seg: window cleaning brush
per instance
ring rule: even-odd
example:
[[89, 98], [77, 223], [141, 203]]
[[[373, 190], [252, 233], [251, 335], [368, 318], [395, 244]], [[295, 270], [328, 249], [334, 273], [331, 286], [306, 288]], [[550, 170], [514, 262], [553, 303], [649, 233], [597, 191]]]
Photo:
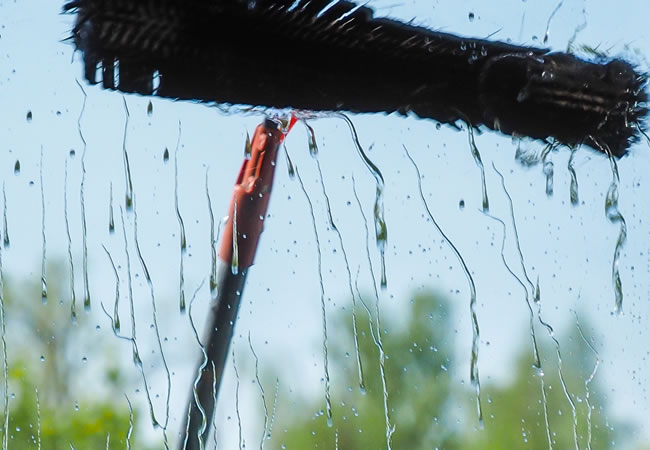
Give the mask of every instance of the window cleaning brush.
[[407, 113], [453, 125], [460, 121], [475, 127], [483, 126], [508, 134], [547, 140], [551, 138], [565, 145], [585, 144], [621, 157], [639, 137], [647, 111], [646, 75], [636, 71], [632, 65], [620, 59], [586, 61], [570, 54], [479, 39], [466, 38], [374, 16], [372, 10], [346, 0], [73, 0], [63, 9], [78, 14], [72, 38], [84, 57], [86, 79], [91, 83], [102, 82], [105, 88], [186, 100], [324, 111]]

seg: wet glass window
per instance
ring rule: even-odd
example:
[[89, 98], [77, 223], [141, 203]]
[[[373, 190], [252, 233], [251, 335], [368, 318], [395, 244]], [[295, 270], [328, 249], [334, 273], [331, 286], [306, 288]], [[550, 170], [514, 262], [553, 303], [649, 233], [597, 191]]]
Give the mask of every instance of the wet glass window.
[[[373, 0], [356, 6], [345, 2], [232, 1], [198, 6], [152, 0], [140, 7], [90, 0], [64, 4], [40, 0], [34, 3], [0, 1], [0, 287], [0, 407], [2, 448], [152, 449], [233, 448], [302, 449], [643, 448], [650, 439], [648, 385], [650, 268], [648, 178], [650, 140], [645, 132], [645, 78], [650, 50], [647, 22], [650, 6], [640, 1], [621, 5], [594, 0], [530, 1]], [[364, 43], [349, 37], [364, 29]]]

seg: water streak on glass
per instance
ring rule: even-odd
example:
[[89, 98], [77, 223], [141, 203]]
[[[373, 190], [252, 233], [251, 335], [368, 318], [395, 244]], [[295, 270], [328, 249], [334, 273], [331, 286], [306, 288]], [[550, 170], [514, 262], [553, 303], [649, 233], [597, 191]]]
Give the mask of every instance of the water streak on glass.
[[[204, 346], [201, 341], [192, 316], [192, 308], [199, 291], [204, 286], [204, 279], [195, 290], [189, 302], [188, 316], [193, 333], [202, 353], [203, 359], [197, 370], [197, 373], [193, 383], [192, 389], [195, 402], [201, 414], [201, 425], [197, 431], [197, 435], [196, 436], [199, 443], [199, 449], [203, 450], [205, 445], [204, 440], [204, 434], [207, 427], [207, 418], [199, 397], [198, 391], [198, 387], [201, 375], [208, 362], [208, 357]], [[191, 405], [190, 403], [188, 410], [188, 415], [187, 426], [185, 432], [184, 448], [186, 447], [189, 437], [189, 430]]]
[[561, 0], [555, 7], [549, 17], [547, 22], [543, 40], [543, 44], [546, 45], [548, 41], [550, 32], [550, 28], [551, 22], [554, 17], [562, 6], [565, 0]]
[[76, 297], [75, 290], [74, 269], [74, 265], [72, 249], [72, 242], [68, 210], [68, 160], [66, 158], [64, 168], [64, 218], [66, 231], [67, 243], [68, 263], [70, 272], [69, 277], [70, 282], [69, 287], [71, 299], [71, 317], [73, 322], [76, 322]]
[[583, 6], [581, 11], [583, 20], [580, 24], [575, 27], [574, 32], [570, 39], [568, 40], [567, 47], [567, 53], [576, 53], [574, 50], [574, 44], [578, 36], [587, 26], [587, 19], [586, 0], [583, 0]]
[[422, 179], [420, 171], [415, 161], [411, 156], [407, 148], [403, 146], [406, 155], [411, 162], [416, 172], [419, 192], [422, 202], [427, 214], [437, 230], [451, 249], [458, 260], [466, 276], [470, 290], [470, 312], [473, 334], [471, 355], [470, 370], [470, 380], [476, 391], [476, 403], [479, 425], [482, 429], [483, 426], [483, 414], [480, 394], [479, 361], [479, 341], [480, 333], [477, 314], [476, 313], [476, 290], [474, 280], [471, 273], [458, 249], [447, 236], [437, 222], [430, 209], [427, 202], [422, 189]]
[[264, 444], [267, 437], [267, 430], [269, 417], [266, 399], [265, 392], [260, 379], [259, 374], [259, 359], [253, 347], [251, 339], [250, 330], [248, 336], [248, 342], [250, 350], [254, 357], [255, 361], [255, 380], [260, 392], [262, 403], [263, 403], [264, 417], [262, 434], [260, 442], [260, 450], [263, 450]]
[[119, 310], [120, 292], [119, 285], [120, 287], [120, 280], [118, 271], [111, 254], [106, 247], [102, 243], [102, 248], [103, 248], [111, 264], [113, 271], [116, 285], [115, 286], [115, 293], [114, 310], [113, 315], [111, 318], [112, 328], [115, 333], [119, 332], [120, 328]]
[[650, 137], [645, 131], [642, 127], [642, 125], [638, 122], [637, 121], [634, 125], [642, 136], [645, 138], [646, 142], [650, 145]]
[[505, 222], [499, 218], [486, 213], [486, 215], [496, 221], [502, 226], [503, 234], [500, 253], [502, 261], [507, 270], [523, 289], [527, 306], [529, 310], [529, 319], [530, 331], [533, 349], [533, 355], [534, 359], [533, 366], [536, 369], [539, 376], [545, 427], [547, 440], [549, 449], [552, 449], [552, 434], [549, 421], [548, 408], [544, 378], [544, 374], [540, 358], [535, 329], [534, 326], [534, 313], [530, 301], [528, 289], [520, 277], [516, 275], [508, 263], [505, 257], [506, 227]]
[[3, 431], [3, 450], [8, 450], [9, 424], [9, 417], [10, 413], [9, 408], [9, 390], [8, 386], [9, 378], [9, 373], [6, 336], [6, 324], [4, 298], [4, 273], [2, 257], [2, 251], [0, 248], [0, 338], [2, 343], [3, 365], [4, 392], [3, 413], [4, 418]]
[[130, 115], [127, 103], [125, 97], [123, 97], [123, 101], [125, 113], [125, 122], [123, 140], [123, 162], [125, 174], [126, 189], [125, 192], [125, 206], [128, 212], [132, 208], [133, 196], [133, 188], [128, 154], [126, 146], [127, 131]]
[[570, 175], [570, 200], [572, 205], [576, 205], [579, 203], [578, 184], [577, 175], [574, 164], [574, 161], [578, 146], [571, 147], [571, 154], [568, 163], [567, 167]]
[[3, 180], [3, 225], [4, 231], [3, 242], [4, 248], [8, 248], [10, 244], [9, 234], [8, 230], [7, 209], [7, 203], [5, 183]]
[[563, 373], [562, 366], [563, 363], [560, 348], [560, 343], [554, 335], [554, 330], [551, 325], [543, 320], [541, 312], [541, 297], [539, 280], [538, 276], [535, 288], [534, 300], [538, 308], [538, 319], [541, 325], [547, 329], [549, 337], [554, 341], [558, 365], [558, 374], [560, 379], [560, 383], [564, 394], [571, 407], [573, 419], [573, 433], [575, 449], [579, 450], [578, 431], [578, 421], [576, 404], [571, 394], [568, 389]]
[[381, 280], [380, 285], [382, 289], [386, 289], [387, 283], [385, 261], [385, 248], [387, 240], [387, 227], [384, 219], [383, 196], [384, 184], [385, 186], [383, 175], [375, 164], [369, 159], [360, 143], [356, 129], [354, 125], [347, 115], [338, 112], [337, 116], [342, 118], [349, 127], [355, 146], [360, 156], [371, 173], [374, 177], [376, 182], [376, 193], [374, 209], [374, 217], [376, 241], [380, 253], [381, 269]]
[[45, 221], [46, 213], [44, 189], [43, 176], [43, 147], [41, 144], [39, 175], [41, 203], [41, 236], [42, 244], [41, 267], [41, 298], [43, 304], [47, 303], [47, 287], [46, 264], [47, 260], [46, 253], [46, 226]]
[[552, 144], [548, 144], [544, 149], [541, 154], [541, 158], [543, 165], [543, 172], [546, 178], [546, 184], [545, 191], [547, 196], [553, 196], [553, 183], [554, 167], [553, 163], [551, 159], [551, 153], [554, 148]]
[[[211, 372], [213, 375], [212, 386], [213, 404], [216, 404], [217, 394], [216, 367], [214, 361], [211, 361]], [[217, 438], [218, 432], [217, 427], [216, 414], [213, 414], [213, 431], [214, 449], [217, 450], [218, 448], [218, 442]], [[189, 424], [189, 419], [188, 422]]]
[[619, 270], [620, 252], [626, 240], [627, 234], [627, 226], [624, 218], [618, 209], [618, 190], [620, 179], [617, 164], [611, 152], [608, 152], [613, 178], [606, 195], [605, 208], [606, 216], [612, 224], [620, 223], [620, 231], [616, 242], [612, 264], [612, 282], [615, 293], [615, 313], [622, 314], [623, 293], [622, 288], [622, 283]]
[[[594, 140], [599, 149], [608, 155], [612, 174], [612, 181], [607, 191], [605, 203], [605, 213], [610, 222], [614, 224], [620, 223], [620, 229], [615, 248], [612, 264], [612, 282], [615, 293], [615, 312], [622, 315], [623, 292], [619, 269], [620, 255], [620, 251], [626, 240], [627, 234], [627, 226], [624, 218], [618, 209], [618, 190], [620, 179], [617, 163], [615, 158], [610, 149], [605, 143]], [[649, 137], [644, 133], [645, 138]]]
[[[529, 291], [524, 282], [513, 270], [505, 258], [506, 226], [504, 222], [499, 218], [487, 214], [487, 216], [492, 218], [502, 225], [503, 235], [501, 246], [501, 258], [507, 270], [523, 289], [525, 297], [526, 304], [529, 311], [529, 320], [530, 332], [533, 349], [534, 362], [533, 366], [537, 371], [538, 376], [539, 374], [541, 392], [548, 446], [552, 450], [552, 442], [548, 411], [548, 405], [544, 377], [544, 373], [539, 352], [534, 324], [534, 311], [531, 304]], [[502, 188], [509, 201], [510, 212], [512, 221], [514, 222], [514, 210], [511, 198], [505, 184], [505, 179], [502, 173], [498, 170], [493, 161], [492, 166], [494, 170], [500, 178]], [[517, 234], [515, 234], [516, 246], [520, 249], [520, 242]]]
[[321, 245], [316, 224], [315, 215], [312, 202], [306, 190], [297, 168], [296, 169], [296, 174], [302, 190], [309, 205], [317, 252], [317, 257], [320, 291], [320, 297], [322, 321], [323, 341], [322, 341], [324, 364], [325, 394], [327, 421], [329, 428], [333, 425], [332, 409], [330, 391], [330, 381], [328, 355], [328, 343], [327, 320], [325, 302], [325, 293], [322, 269], [322, 258]]
[[167, 435], [167, 429], [169, 421], [169, 417], [171, 390], [171, 376], [167, 361], [164, 352], [158, 324], [157, 314], [157, 310], [154, 291], [154, 286], [151, 277], [140, 248], [138, 236], [137, 219], [136, 207], [134, 203], [133, 210], [134, 216], [133, 220], [134, 234], [134, 242], [138, 258], [145, 276], [146, 281], [150, 291], [152, 311], [152, 318], [158, 347], [166, 376], [167, 389], [166, 390], [166, 400], [165, 421], [162, 427], [163, 436], [165, 447], [168, 448]]
[[306, 120], [303, 120], [303, 122], [308, 131], [308, 147], [310, 155], [313, 157], [317, 156], [318, 152], [318, 148], [316, 142], [315, 134], [313, 128], [308, 124]]
[[[184, 435], [183, 444], [181, 448], [184, 450], [186, 450], [189, 439], [190, 431], [189, 425], [191, 416], [192, 404], [190, 403], [187, 408], [186, 421], [186, 426], [184, 431]], [[202, 446], [203, 444], [202, 438], [199, 435], [199, 445]], [[203, 408], [199, 403], [199, 408], [204, 418], [203, 412]]]
[[372, 316], [362, 297], [361, 296], [357, 284], [357, 294], [361, 302], [367, 311], [369, 319], [369, 328], [375, 344], [378, 350], [380, 377], [382, 384], [382, 391], [384, 415], [386, 439], [387, 449], [391, 450], [391, 439], [392, 435], [395, 430], [395, 426], [390, 423], [389, 396], [385, 366], [385, 354], [382, 341], [381, 332], [381, 327], [379, 293], [377, 289], [375, 276], [369, 249], [369, 228], [367, 218], [363, 210], [361, 202], [356, 189], [354, 176], [352, 176], [352, 183], [353, 193], [364, 223], [366, 255], [375, 297], [376, 338], [373, 332]]
[[233, 214], [232, 221], [233, 225], [232, 230], [232, 238], [233, 246], [231, 264], [231, 271], [233, 275], [237, 275], [239, 270], [239, 254], [238, 249], [237, 226], [237, 203], [234, 199], [233, 206]]
[[295, 177], [295, 173], [294, 166], [291, 160], [284, 141], [283, 142], [283, 146], [284, 152], [286, 159], [287, 168], [289, 177], [292, 181]]
[[109, 191], [110, 191], [109, 200], [109, 223], [108, 230], [109, 228], [109, 233], [114, 233], [114, 219], [113, 198], [113, 185], [111, 181]]
[[276, 380], [274, 392], [274, 396], [268, 430], [268, 439], [271, 439], [272, 435], [272, 431], [275, 420], [277, 408], [277, 404], [279, 392], [279, 378], [276, 378]]
[[236, 414], [238, 422], [238, 430], [239, 446], [239, 450], [242, 450], [245, 446], [245, 442], [242, 435], [242, 426], [239, 401], [240, 387], [240, 379], [235, 356], [235, 346], [233, 345], [232, 355], [233, 365], [236, 381], [235, 400]]
[[134, 417], [132, 405], [130, 400], [126, 394], [124, 394], [128, 404], [129, 414], [129, 426], [126, 437], [126, 450], [130, 450], [131, 446], [130, 442], [134, 427]]
[[[542, 366], [539, 354], [534, 323], [534, 311], [531, 304], [529, 291], [521, 278], [517, 275], [514, 272], [507, 261], [504, 254], [506, 238], [506, 224], [499, 218], [488, 214], [487, 216], [495, 220], [501, 224], [503, 229], [503, 236], [501, 248], [501, 257], [504, 265], [513, 278], [514, 277], [524, 291], [525, 298], [527, 307], [529, 311], [529, 319], [530, 331], [533, 347], [534, 361], [534, 367], [540, 371], [542, 370]], [[507, 189], [504, 176], [497, 168], [493, 161], [492, 166], [494, 170], [500, 178], [502, 188], [509, 201], [510, 212], [512, 221], [514, 222], [514, 210], [511, 198]], [[515, 230], [516, 247], [520, 249], [520, 244], [518, 235]]]
[[547, 331], [549, 337], [553, 340], [555, 347], [558, 364], [558, 373], [564, 394], [571, 407], [573, 416], [573, 427], [574, 441], [576, 449], [579, 447], [577, 433], [577, 414], [574, 402], [565, 382], [562, 367], [562, 359], [559, 341], [555, 338], [553, 329], [551, 325], [543, 319], [541, 309], [541, 299], [538, 278], [536, 287], [533, 283], [528, 274], [519, 236], [512, 197], [507, 189], [503, 176], [501, 174], [502, 186], [508, 200], [510, 211], [513, 233], [515, 237], [515, 242], [521, 268], [530, 290], [533, 295], [533, 299], [534, 303], [537, 307], [537, 317], [539, 322]]
[[40, 401], [38, 392], [38, 388], [35, 388], [36, 407], [37, 419], [37, 446], [38, 450], [42, 449], [41, 448], [41, 416]]
[[480, 171], [481, 176], [482, 196], [482, 208], [483, 212], [489, 212], [489, 202], [486, 183], [486, 179], [484, 165], [478, 148], [475, 141], [474, 132], [472, 125], [468, 121], [467, 126], [469, 143], [472, 155], [476, 164]]
[[584, 342], [593, 354], [595, 358], [594, 366], [589, 376], [584, 380], [585, 392], [585, 401], [587, 408], [587, 449], [592, 450], [592, 424], [591, 420], [592, 416], [592, 406], [590, 402], [590, 392], [589, 385], [593, 380], [598, 370], [601, 360], [599, 354], [591, 343], [586, 337], [579, 322], [577, 314], [574, 312], [576, 319], [576, 326], [581, 337]]
[[340, 247], [342, 251], [347, 273], [349, 290], [352, 301], [352, 315], [353, 333], [358, 373], [360, 391], [365, 394], [366, 389], [359, 345], [356, 309], [356, 298], [352, 284], [352, 279], [348, 257], [345, 248], [341, 232], [337, 227], [333, 218], [329, 196], [327, 194], [324, 182], [320, 161], [316, 158], [318, 173], [323, 195], [325, 200], [329, 223], [333, 231], [337, 234]]
[[[214, 295], [217, 287], [217, 255], [215, 233], [215, 223], [211, 199], [209, 189], [209, 168], [206, 169], [205, 184], [205, 190], [210, 222], [210, 238], [211, 260], [210, 280], [209, 281], [210, 292]], [[221, 221], [219, 225], [221, 225]]]
[[81, 84], [77, 81], [78, 85], [81, 90], [84, 97], [82, 107], [77, 122], [79, 136], [83, 144], [83, 147], [81, 159], [81, 171], [82, 175], [81, 179], [80, 188], [81, 220], [82, 226], [82, 257], [83, 279], [84, 303], [84, 307], [87, 311], [90, 307], [90, 293], [88, 275], [88, 262], [87, 239], [87, 228], [85, 206], [85, 179], [86, 175], [85, 160], [87, 148], [87, 144], [82, 131], [81, 122], [85, 109], [87, 98], [86, 93]]
[[136, 336], [136, 321], [133, 294], [133, 284], [131, 268], [130, 255], [128, 248], [128, 242], [124, 217], [124, 210], [120, 206], [120, 215], [122, 227], [124, 248], [126, 258], [127, 276], [127, 284], [130, 310], [131, 328], [131, 335], [130, 339], [132, 346], [133, 361], [140, 372], [143, 380], [144, 388], [148, 404], [151, 421], [154, 428], [157, 428], [161, 426], [156, 418], [148, 383], [139, 351]]
[[175, 209], [177, 220], [179, 225], [180, 243], [180, 253], [179, 276], [179, 307], [182, 314], [185, 310], [185, 300], [184, 277], [184, 255], [186, 251], [186, 239], [184, 223], [179, 208], [178, 185], [178, 154], [180, 146], [181, 132], [181, 124], [179, 120], [178, 137], [176, 147], [174, 154], [174, 184]]
[[534, 147], [526, 145], [522, 145], [523, 140], [519, 139], [515, 153], [515, 160], [522, 166], [527, 168], [535, 166], [540, 163], [541, 156]]

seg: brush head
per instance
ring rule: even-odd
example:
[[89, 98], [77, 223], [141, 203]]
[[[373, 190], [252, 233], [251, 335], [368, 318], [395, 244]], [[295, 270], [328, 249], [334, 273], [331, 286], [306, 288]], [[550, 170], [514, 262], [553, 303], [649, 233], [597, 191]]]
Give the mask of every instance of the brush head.
[[465, 38], [387, 19], [375, 18], [371, 9], [343, 0], [333, 3], [329, 0], [74, 0], [63, 7], [78, 14], [73, 36], [77, 47], [84, 52], [85, 78], [91, 83], [103, 82], [104, 88], [188, 100], [322, 111], [409, 113], [451, 125], [461, 120], [476, 127], [483, 126], [506, 133], [546, 140], [553, 139], [567, 145], [583, 144], [622, 157], [637, 138], [647, 113], [646, 76], [622, 60], [584, 61], [572, 55], [490, 41]]
[[480, 100], [484, 123], [491, 128], [510, 134], [518, 134], [541, 139], [552, 137], [565, 145], [574, 146], [584, 143], [596, 149], [619, 157], [624, 155], [631, 144], [638, 140], [644, 118], [648, 112], [646, 105], [647, 95], [645, 91], [646, 77], [636, 72], [630, 64], [619, 59], [598, 63], [585, 61], [564, 53], [551, 53], [540, 56], [514, 54], [497, 57], [487, 62], [480, 76]]

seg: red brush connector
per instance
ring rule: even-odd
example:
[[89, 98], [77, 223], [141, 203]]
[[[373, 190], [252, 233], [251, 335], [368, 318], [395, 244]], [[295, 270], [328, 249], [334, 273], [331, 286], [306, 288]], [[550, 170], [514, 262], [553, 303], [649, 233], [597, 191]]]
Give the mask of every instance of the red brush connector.
[[245, 159], [235, 184], [219, 255], [222, 261], [233, 266], [233, 271], [244, 270], [252, 265], [267, 210], [271, 192], [278, 149], [285, 136], [276, 122], [268, 119], [261, 123], [256, 129], [251, 142], [251, 153], [249, 158]]

